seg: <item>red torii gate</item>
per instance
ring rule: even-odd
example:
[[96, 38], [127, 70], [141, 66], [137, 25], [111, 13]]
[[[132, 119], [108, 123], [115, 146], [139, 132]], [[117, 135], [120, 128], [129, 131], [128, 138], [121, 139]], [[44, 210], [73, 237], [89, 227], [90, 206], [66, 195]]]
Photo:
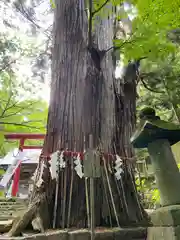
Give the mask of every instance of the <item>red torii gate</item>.
[[[19, 149], [22, 153], [24, 149], [42, 149], [42, 146], [36, 146], [30, 145], [32, 146], [25, 145], [25, 141], [28, 140], [43, 140], [45, 138], [45, 134], [35, 133], [37, 134], [31, 133], [9, 133], [4, 135], [5, 139], [10, 140], [19, 140]], [[21, 161], [20, 159], [17, 169], [15, 171], [13, 178], [12, 192], [12, 196], [16, 197], [19, 187], [20, 170], [21, 166]]]
[[7, 140], [19, 140], [19, 149], [23, 151], [23, 149], [40, 149], [43, 147], [41, 146], [30, 146], [24, 145], [26, 140], [43, 140], [45, 138], [45, 134], [39, 134], [35, 133], [37, 134], [31, 133], [9, 133], [4, 135]]

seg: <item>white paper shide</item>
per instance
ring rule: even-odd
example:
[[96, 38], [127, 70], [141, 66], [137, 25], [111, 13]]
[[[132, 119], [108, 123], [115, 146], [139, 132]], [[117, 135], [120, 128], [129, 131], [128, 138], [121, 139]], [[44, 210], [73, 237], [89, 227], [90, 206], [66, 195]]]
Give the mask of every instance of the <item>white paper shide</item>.
[[115, 174], [117, 180], [120, 180], [121, 178], [122, 173], [124, 172], [122, 166], [123, 166], [123, 162], [121, 158], [117, 155], [116, 154], [115, 168], [116, 171]]
[[76, 166], [75, 165], [75, 170], [78, 176], [81, 178], [85, 175], [84, 174], [82, 170], [82, 166], [80, 156], [80, 155], [79, 153], [77, 157], [74, 162], [74, 163]]

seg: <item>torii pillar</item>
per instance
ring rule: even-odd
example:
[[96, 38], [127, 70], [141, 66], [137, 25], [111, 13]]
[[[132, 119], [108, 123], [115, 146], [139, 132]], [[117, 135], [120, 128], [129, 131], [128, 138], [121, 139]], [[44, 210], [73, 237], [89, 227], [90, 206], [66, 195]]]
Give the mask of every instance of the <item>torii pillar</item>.
[[[23, 133], [13, 133], [9, 134], [6, 134], [4, 135], [5, 139], [10, 140], [19, 140], [19, 151], [23, 152], [24, 149], [42, 149], [42, 146], [31, 146], [25, 145], [25, 141], [28, 140], [44, 140], [45, 136], [45, 134], [41, 134]], [[20, 159], [19, 162], [17, 169], [16, 169], [13, 177], [12, 194], [13, 197], [16, 197], [18, 192], [19, 188], [20, 172], [22, 159]]]

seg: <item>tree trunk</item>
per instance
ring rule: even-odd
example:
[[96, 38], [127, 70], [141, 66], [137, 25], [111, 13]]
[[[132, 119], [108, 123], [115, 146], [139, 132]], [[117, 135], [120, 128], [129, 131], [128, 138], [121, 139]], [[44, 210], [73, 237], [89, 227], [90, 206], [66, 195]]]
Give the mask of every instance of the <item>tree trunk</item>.
[[[99, 100], [101, 84], [99, 71], [95, 65], [88, 50], [88, 31], [87, 18], [83, 1], [75, 0], [69, 0], [67, 1], [61, 1], [56, 4], [54, 26], [54, 44], [52, 65], [51, 99], [50, 103], [47, 130], [47, 136], [44, 145], [44, 153], [51, 153], [62, 148], [72, 151], [83, 152], [85, 147], [84, 139], [91, 133], [94, 138], [94, 147], [99, 146], [100, 138], [100, 100]], [[87, 227], [87, 222], [85, 188], [85, 180], [78, 177], [70, 167], [66, 172], [62, 173], [62, 179], [66, 176], [66, 182], [60, 188], [60, 194], [63, 202], [70, 200], [70, 184], [73, 178], [73, 185], [71, 213], [71, 219], [69, 224], [67, 220], [59, 219], [57, 227], [69, 226], [82, 227]], [[68, 203], [67, 206], [59, 206], [58, 212], [58, 216], [62, 216], [62, 208], [65, 208], [66, 216], [68, 215]], [[79, 208], [76, 207], [78, 203]]]
[[53, 57], [52, 62], [52, 70], [51, 93], [47, 130], [47, 135], [44, 146], [44, 151], [50, 153], [55, 151], [60, 148], [76, 149], [78, 151], [83, 151], [83, 135], [88, 132], [88, 128], [85, 128], [86, 124], [86, 121], [90, 121], [90, 116], [91, 109], [89, 109], [88, 116], [84, 118], [84, 99], [87, 93], [86, 91], [87, 57], [87, 30], [88, 26], [85, 20], [85, 12], [79, 1], [71, 0], [66, 1], [59, 1], [56, 5], [54, 21], [54, 46], [52, 54]]
[[[83, 152], [88, 146], [87, 138], [91, 133], [93, 136], [93, 147], [103, 152], [116, 153], [124, 159], [124, 175], [118, 180], [115, 176], [115, 158], [110, 159], [102, 157], [101, 171], [102, 175], [100, 179], [95, 179], [95, 212], [96, 226], [119, 226], [136, 224], [140, 224], [144, 218], [144, 213], [142, 210], [137, 195], [131, 165], [127, 159], [132, 158], [134, 154], [129, 140], [133, 130], [135, 122], [135, 100], [136, 92], [135, 79], [130, 83], [121, 85], [123, 95], [115, 92], [114, 85], [114, 72], [112, 58], [109, 50], [102, 59], [98, 58], [94, 58], [88, 49], [88, 21], [85, 10], [84, 0], [63, 0], [57, 2], [55, 10], [54, 25], [54, 46], [52, 56], [52, 70], [51, 95], [48, 118], [47, 133], [43, 148], [43, 154], [47, 155], [62, 149], [67, 149], [70, 151]], [[63, 158], [66, 162], [66, 167], [60, 171], [58, 185], [58, 202], [56, 227], [77, 227], [81, 228], [88, 227], [88, 219], [87, 202], [89, 202], [89, 191], [85, 186], [89, 187], [89, 179], [81, 178], [77, 175], [74, 169], [74, 160], [72, 156]], [[100, 50], [105, 50], [113, 46], [113, 19], [109, 18], [102, 21], [97, 19], [94, 33], [95, 37], [94, 45]], [[51, 223], [48, 227], [52, 227], [53, 217], [53, 209], [49, 208], [49, 219]], [[49, 200], [54, 207], [55, 196], [55, 192], [51, 195]]]
[[[115, 179], [113, 169], [113, 163], [108, 163], [106, 167], [108, 172], [103, 169], [101, 174], [107, 179], [97, 179], [95, 199], [96, 207], [96, 226], [107, 224], [107, 219], [111, 219], [112, 224], [121, 224], [126, 225], [139, 222], [144, 219], [144, 213], [141, 207], [136, 190], [130, 159], [135, 156], [130, 142], [130, 138], [135, 125], [135, 116], [136, 88], [135, 77], [129, 82], [120, 85], [122, 95], [115, 94], [113, 85], [114, 77], [114, 72], [111, 51], [107, 52], [103, 58], [99, 63], [100, 68], [97, 68], [97, 64], [88, 51], [88, 26], [87, 17], [84, 10], [83, 1], [71, 0], [58, 2], [55, 9], [54, 32], [54, 43], [52, 67], [51, 99], [48, 120], [47, 135], [43, 149], [45, 153], [51, 153], [59, 149], [68, 149], [71, 151], [83, 151], [88, 145], [84, 144], [84, 140], [91, 133], [94, 138], [94, 148], [99, 148], [103, 151], [112, 153], [113, 149], [124, 160], [125, 172], [123, 177], [120, 181]], [[70, 188], [70, 183], [73, 177], [73, 190], [72, 195], [74, 201], [71, 208], [71, 217], [70, 226], [81, 227], [87, 227], [86, 201], [85, 190], [85, 182], [83, 178], [81, 179], [69, 169], [67, 172], [62, 174], [62, 179], [66, 178], [60, 191], [62, 202], [68, 201]], [[95, 29], [95, 46], [100, 50], [106, 50], [113, 45], [113, 19], [109, 18], [102, 21], [97, 19]], [[111, 214], [107, 211], [107, 197], [114, 201], [115, 208], [109, 205]], [[58, 227], [67, 226], [67, 221], [60, 219]], [[108, 180], [112, 189], [103, 189], [103, 183], [108, 184]], [[58, 215], [60, 216], [65, 205], [60, 205]], [[110, 191], [113, 195], [114, 199], [111, 198]], [[77, 209], [76, 203], [81, 207]]]

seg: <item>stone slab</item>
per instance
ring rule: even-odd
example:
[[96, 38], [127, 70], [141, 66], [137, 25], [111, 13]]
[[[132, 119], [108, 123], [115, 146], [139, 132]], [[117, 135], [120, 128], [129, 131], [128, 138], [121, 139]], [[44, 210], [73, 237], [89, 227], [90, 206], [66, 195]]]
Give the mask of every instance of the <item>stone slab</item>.
[[[43, 234], [34, 234], [30, 236], [18, 237], [9, 238], [4, 236], [0, 236], [0, 240], [90, 240], [91, 238], [90, 231], [87, 229], [81, 229], [79, 230], [64, 230], [66, 231], [61, 230], [49, 231]], [[147, 232], [146, 228], [129, 228], [125, 229], [115, 228], [109, 229], [101, 228], [97, 228], [96, 231], [95, 236], [95, 240], [129, 240], [136, 239], [145, 240]]]
[[80, 230], [77, 230], [68, 232], [68, 238], [66, 239], [71, 240], [90, 240], [90, 232], [88, 230], [84, 229]]
[[180, 226], [174, 227], [171, 226], [167, 227], [152, 227], [148, 228], [147, 236], [147, 240], [180, 240]]
[[140, 239], [145, 240], [147, 235], [147, 230], [148, 229], [144, 228], [138, 227], [140, 228], [134, 228], [128, 229], [130, 228], [124, 229], [119, 230], [118, 227], [115, 231], [114, 229], [114, 240], [127, 240]]
[[12, 222], [12, 220], [8, 220], [6, 221], [0, 221], [0, 232], [7, 232], [11, 229], [12, 225], [13, 220]]
[[95, 240], [115, 240], [115, 236], [114, 231], [110, 230], [112, 231], [104, 230], [106, 231], [96, 231], [95, 238]]
[[171, 205], [173, 206], [162, 207], [156, 210], [150, 215], [153, 226], [176, 226], [180, 225], [180, 205]]
[[38, 234], [27, 237], [24, 239], [31, 240], [67, 240], [68, 238], [68, 232], [66, 231], [59, 230], [57, 231], [48, 232], [43, 234]]

